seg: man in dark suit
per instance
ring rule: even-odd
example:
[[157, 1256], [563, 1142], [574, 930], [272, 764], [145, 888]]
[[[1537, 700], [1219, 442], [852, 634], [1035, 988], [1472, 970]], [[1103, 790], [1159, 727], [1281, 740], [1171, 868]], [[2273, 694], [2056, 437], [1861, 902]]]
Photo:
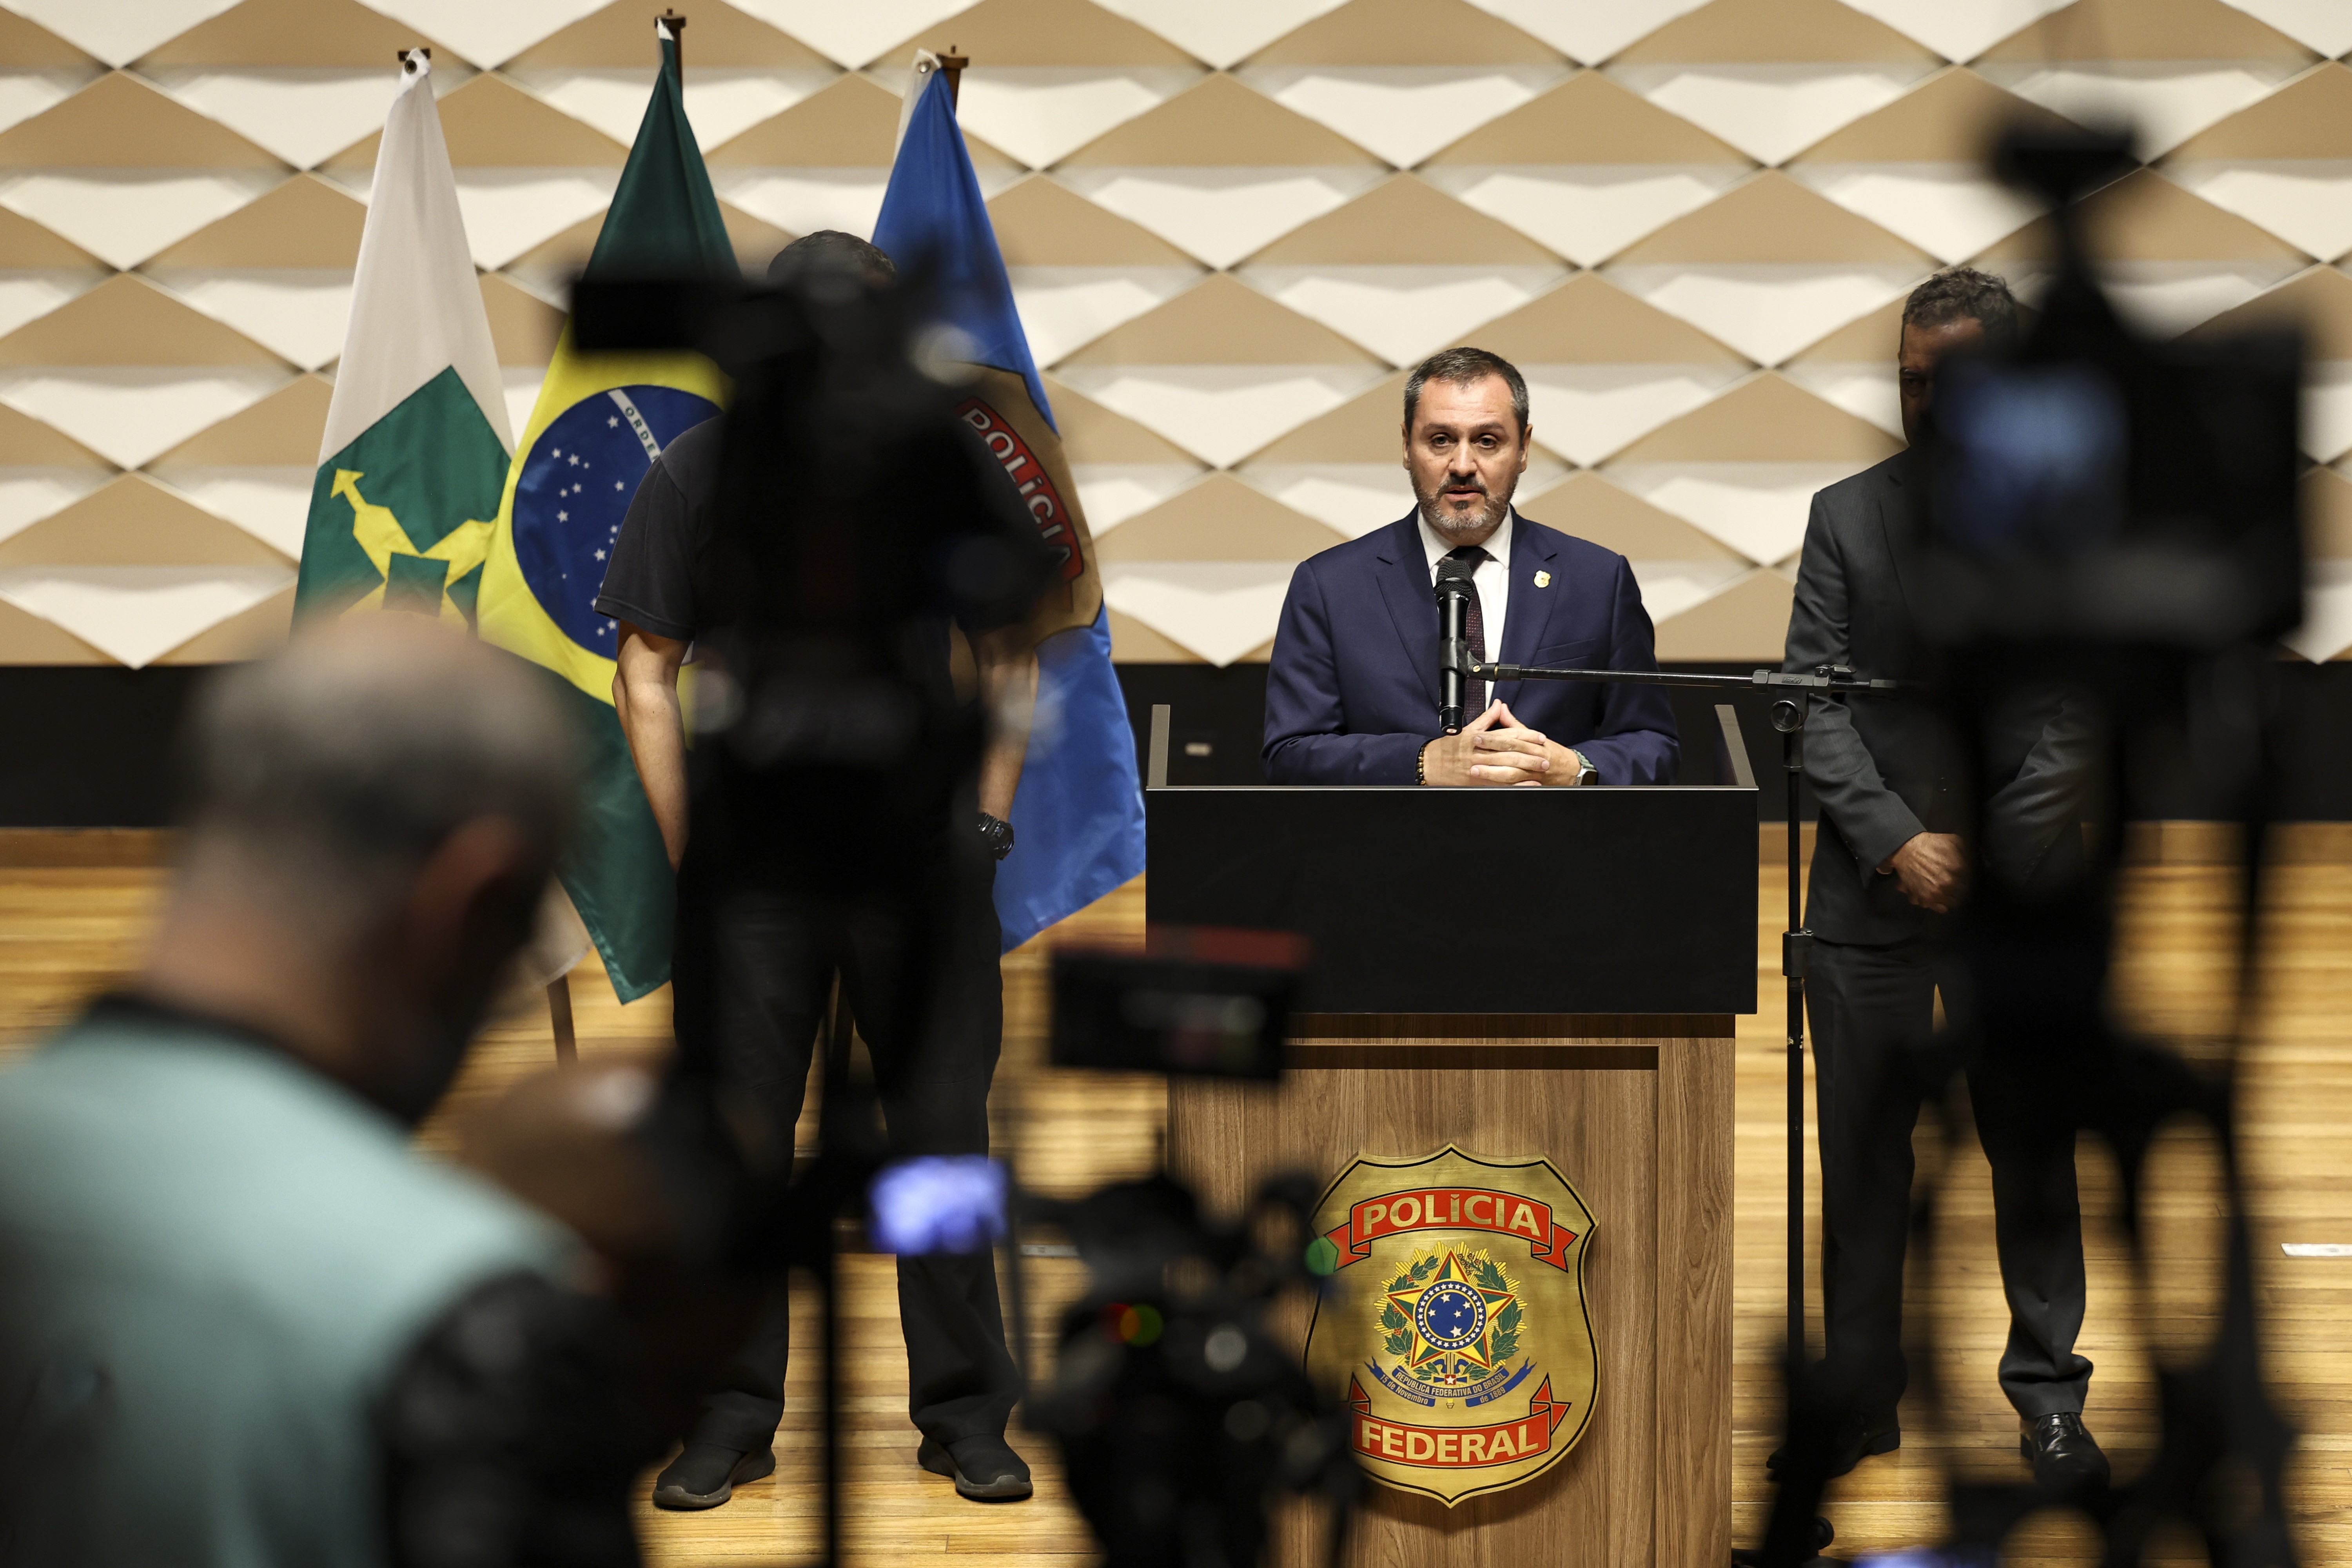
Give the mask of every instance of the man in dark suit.
[[1654, 632], [1627, 561], [1612, 552], [1517, 516], [1509, 501], [1529, 457], [1526, 382], [1507, 360], [1473, 347], [1432, 355], [1411, 374], [1404, 392], [1404, 459], [1419, 502], [1414, 513], [1362, 538], [1321, 552], [1298, 566], [1286, 598], [1268, 676], [1264, 764], [1275, 784], [1540, 785], [1664, 784], [1674, 780], [1679, 747], [1670, 707], [1662, 689], [1631, 684], [1530, 682], [1465, 682], [1464, 711], [1478, 715], [1455, 736], [1439, 734], [1439, 620], [1433, 584], [1456, 576], [1470, 580], [1468, 637], [1475, 661], [1654, 671]]
[[[1974, 863], [2019, 886], [2066, 876], [2081, 867], [2082, 715], [2056, 698], [2021, 705], [1986, 742], [1979, 846], [1962, 839], [1971, 781], [1937, 713], [1915, 700], [1815, 698], [1804, 735], [1805, 771], [1822, 808], [1810, 881], [1808, 1005], [1815, 1043], [1822, 1203], [1827, 1369], [1858, 1412], [1840, 1433], [1832, 1474], [1900, 1445], [1895, 1411], [1906, 1377], [1899, 1338], [1914, 1125], [1923, 1096], [1936, 1079], [1934, 1008], [1940, 987], [1948, 1011], [1965, 1005], [1948, 937]], [[1999, 1371], [2002, 1388], [2026, 1425], [2020, 1446], [2041, 1480], [2059, 1487], [2105, 1483], [2108, 1464], [2081, 1421], [2092, 1364], [2073, 1351], [2084, 1312], [2084, 1279], [2070, 1122], [2051, 1113], [2050, 1096], [1994, 1063], [1971, 1066], [1971, 1102], [1993, 1176], [1998, 1254], [2012, 1321]], [[1907, 450], [1814, 496], [1787, 639], [1784, 668], [1797, 673], [1836, 663], [1871, 679], [1916, 679], [1926, 672], [1912, 605], [1933, 587], [1908, 547], [1918, 532], [1926, 480]], [[1939, 360], [1955, 350], [2003, 345], [2016, 334], [2016, 304], [2001, 279], [1960, 268], [1923, 282], [1906, 302], [1898, 369], [1904, 430], [1917, 443]]]

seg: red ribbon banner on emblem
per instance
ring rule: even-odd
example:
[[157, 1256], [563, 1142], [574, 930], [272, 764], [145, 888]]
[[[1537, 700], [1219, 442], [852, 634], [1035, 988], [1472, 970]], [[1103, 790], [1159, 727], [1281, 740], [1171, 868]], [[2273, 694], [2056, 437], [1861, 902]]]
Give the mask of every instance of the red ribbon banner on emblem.
[[1475, 1468], [1517, 1462], [1548, 1451], [1555, 1431], [1570, 1413], [1570, 1405], [1553, 1401], [1548, 1376], [1533, 1396], [1528, 1416], [1518, 1420], [1473, 1427], [1437, 1428], [1381, 1420], [1369, 1414], [1369, 1399], [1357, 1380], [1351, 1378], [1348, 1402], [1351, 1408], [1351, 1440], [1356, 1452], [1364, 1458], [1423, 1468]]
[[1533, 1259], [1566, 1270], [1570, 1248], [1578, 1234], [1556, 1224], [1549, 1204], [1511, 1194], [1484, 1189], [1444, 1188], [1391, 1194], [1360, 1202], [1351, 1207], [1348, 1224], [1327, 1234], [1338, 1252], [1337, 1268], [1369, 1258], [1370, 1243], [1381, 1237], [1423, 1229], [1476, 1230], [1523, 1237], [1531, 1243]]
[[1054, 552], [1063, 580], [1074, 581], [1083, 574], [1084, 563], [1077, 552], [1067, 508], [1049, 476], [1017, 433], [988, 403], [973, 396], [960, 404], [956, 414], [975, 430], [993, 458], [1001, 464], [1035, 521], [1041, 537]]

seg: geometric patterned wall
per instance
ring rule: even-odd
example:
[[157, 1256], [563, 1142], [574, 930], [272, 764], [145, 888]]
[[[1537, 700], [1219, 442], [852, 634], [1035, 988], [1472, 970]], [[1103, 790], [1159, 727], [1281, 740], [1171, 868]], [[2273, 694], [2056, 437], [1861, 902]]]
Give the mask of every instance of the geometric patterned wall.
[[[1122, 660], [1263, 659], [1292, 564], [1406, 511], [1396, 432], [1402, 367], [1447, 342], [1477, 342], [1525, 368], [1539, 448], [1519, 498], [1528, 513], [1631, 556], [1669, 659], [1778, 658], [1809, 492], [1895, 450], [1894, 317], [1904, 291], [1937, 266], [1974, 259], [2032, 289], [2040, 255], [2036, 220], [1976, 167], [1987, 127], [2011, 114], [2132, 114], [2150, 163], [2097, 198], [2118, 296], [2168, 331], [2295, 311], [2316, 333], [2305, 434], [2319, 583], [2300, 651], [2325, 659], [2352, 645], [2352, 9], [2346, 0], [686, 0], [687, 100], [739, 252], [751, 266], [811, 228], [870, 229], [884, 184], [908, 63], [916, 46], [971, 55], [961, 112], [1102, 556]], [[281, 637], [396, 47], [425, 42], [518, 430], [552, 350], [564, 276], [585, 257], [650, 89], [653, 0], [9, 0], [0, 13], [0, 663], [151, 663], [247, 658]]]

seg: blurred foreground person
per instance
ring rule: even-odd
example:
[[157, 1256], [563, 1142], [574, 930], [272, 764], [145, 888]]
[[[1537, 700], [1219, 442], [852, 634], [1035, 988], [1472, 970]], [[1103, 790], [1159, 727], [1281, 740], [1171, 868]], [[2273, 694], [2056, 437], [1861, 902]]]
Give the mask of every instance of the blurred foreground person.
[[[1826, 1368], [1858, 1412], [1839, 1436], [1832, 1476], [1900, 1446], [1896, 1410], [1907, 1380], [1900, 1338], [1915, 1125], [1924, 1097], [1949, 1068], [1936, 1059], [1936, 999], [1963, 1005], [1951, 936], [1972, 863], [1987, 866], [2019, 889], [2076, 875], [2085, 862], [2078, 822], [2085, 780], [2083, 717], [2053, 696], [2009, 712], [1986, 763], [1994, 791], [1974, 814], [1986, 843], [1970, 847], [1958, 830], [1970, 816], [1962, 761], [1936, 712], [1919, 701], [1816, 697], [1805, 734], [1805, 770], [1822, 815], [1808, 888], [1807, 1009], [1814, 1037], [1822, 1185]], [[1939, 363], [1949, 353], [2005, 347], [2016, 338], [2016, 303], [2002, 279], [1960, 267], [1920, 283], [1905, 305], [1898, 361], [1902, 421], [1912, 447], [1814, 496], [1786, 644], [1787, 671], [1843, 664], [1864, 678], [1918, 680], [1927, 670], [1912, 605], [1937, 590], [1923, 563], [1905, 558], [1927, 486], [1918, 458]], [[2054, 1063], [2032, 1074], [1994, 1060], [1970, 1066], [1971, 1107], [1992, 1174], [1999, 1261], [2011, 1318], [1999, 1382], [2024, 1424], [2020, 1448], [2041, 1483], [2057, 1489], [2107, 1483], [2109, 1465], [2082, 1420], [2093, 1364], [2074, 1351], [2086, 1307], [2072, 1125], [2059, 1111]]]
[[603, 1305], [571, 1287], [579, 1248], [569, 1234], [476, 1179], [413, 1152], [411, 1131], [446, 1090], [511, 957], [528, 935], [572, 808], [571, 739], [562, 721], [520, 665], [419, 617], [383, 615], [332, 623], [277, 658], [217, 678], [194, 720], [184, 856], [145, 970], [0, 1080], [0, 1560], [30, 1564], [473, 1564], [635, 1563], [626, 1489], [651, 1450], [622, 1391], [618, 1328]]

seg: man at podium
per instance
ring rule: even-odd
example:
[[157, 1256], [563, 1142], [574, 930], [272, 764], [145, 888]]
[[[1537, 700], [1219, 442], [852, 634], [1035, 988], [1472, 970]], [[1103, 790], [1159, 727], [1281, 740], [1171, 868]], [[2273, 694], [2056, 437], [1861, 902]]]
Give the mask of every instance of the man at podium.
[[1654, 629], [1625, 558], [1517, 514], [1510, 500], [1530, 453], [1526, 382], [1506, 359], [1464, 346], [1437, 353], [1411, 373], [1403, 396], [1403, 458], [1418, 504], [1399, 521], [1301, 563], [1287, 591], [1269, 669], [1263, 763], [1273, 784], [1574, 786], [1672, 783], [1679, 753], [1675, 721], [1661, 688], [1602, 682], [1465, 682], [1464, 711], [1478, 715], [1455, 736], [1439, 733], [1439, 620], [1434, 584], [1456, 577], [1469, 580], [1467, 636], [1474, 662], [1654, 671]]

